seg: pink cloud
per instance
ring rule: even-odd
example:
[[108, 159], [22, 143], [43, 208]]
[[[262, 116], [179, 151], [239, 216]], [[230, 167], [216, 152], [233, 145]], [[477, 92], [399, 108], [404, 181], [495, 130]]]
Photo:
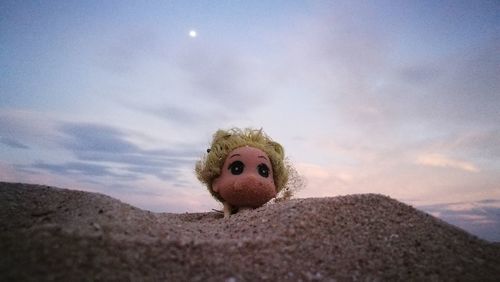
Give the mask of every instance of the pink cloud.
[[473, 164], [465, 161], [453, 159], [440, 154], [423, 154], [418, 156], [415, 163], [422, 165], [436, 167], [445, 167], [458, 169], [470, 172], [476, 173], [481, 170]]

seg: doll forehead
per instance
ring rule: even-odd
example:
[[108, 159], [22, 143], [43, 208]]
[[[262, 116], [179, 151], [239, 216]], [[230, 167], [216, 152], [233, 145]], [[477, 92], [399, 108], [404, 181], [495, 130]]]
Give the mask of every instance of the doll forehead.
[[260, 149], [248, 146], [243, 146], [245, 147], [240, 147], [235, 149], [228, 154], [228, 159], [238, 156], [247, 156], [249, 157], [254, 156], [258, 158], [263, 158], [267, 160], [268, 160], [268, 157], [266, 153]]

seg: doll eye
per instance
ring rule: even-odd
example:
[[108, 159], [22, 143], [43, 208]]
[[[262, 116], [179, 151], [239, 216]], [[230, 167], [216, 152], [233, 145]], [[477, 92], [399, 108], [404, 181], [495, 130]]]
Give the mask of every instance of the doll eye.
[[228, 168], [234, 176], [235, 175], [239, 175], [243, 172], [244, 168], [244, 164], [240, 161], [234, 161], [234, 162], [230, 164]]
[[262, 163], [257, 166], [258, 173], [263, 177], [267, 178], [269, 175], [269, 171], [270, 171], [268, 166], [266, 164]]

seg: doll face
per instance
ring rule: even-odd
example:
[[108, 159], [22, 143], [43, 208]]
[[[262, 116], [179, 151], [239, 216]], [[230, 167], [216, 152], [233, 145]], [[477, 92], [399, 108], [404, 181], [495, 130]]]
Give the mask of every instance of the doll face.
[[213, 181], [212, 187], [225, 201], [233, 206], [240, 207], [258, 207], [264, 204], [276, 196], [276, 190], [274, 182], [272, 166], [269, 157], [262, 150], [252, 147], [247, 146], [235, 149], [229, 153], [223, 165], [220, 176]]

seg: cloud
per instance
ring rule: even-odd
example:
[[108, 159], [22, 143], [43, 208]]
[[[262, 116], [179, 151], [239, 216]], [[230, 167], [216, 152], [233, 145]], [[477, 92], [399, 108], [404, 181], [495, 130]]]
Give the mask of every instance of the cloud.
[[413, 85], [419, 86], [434, 82], [436, 80], [440, 78], [438, 77], [442, 74], [440, 68], [431, 64], [427, 64], [421, 63], [421, 65], [416, 64], [412, 65], [407, 65], [401, 66], [399, 70], [396, 70], [396, 78], [401, 81], [408, 84]]
[[404, 62], [397, 65], [386, 74], [386, 83], [377, 94], [388, 107], [388, 113], [393, 113], [389, 117], [397, 120], [401, 123], [413, 123], [417, 125], [424, 126], [430, 130], [439, 130], [450, 131], [451, 129], [467, 131], [471, 128], [480, 128], [491, 127], [500, 122], [497, 106], [500, 102], [500, 84], [494, 75], [500, 71], [500, 60], [497, 55], [499, 41], [494, 39], [487, 39], [456, 52], [434, 58], [433, 60], [423, 59], [417, 62]]
[[193, 128], [197, 126], [210, 127], [216, 128], [218, 124], [226, 120], [230, 120], [229, 115], [223, 111], [195, 103], [191, 101], [188, 101], [182, 105], [165, 104], [155, 105], [127, 105], [127, 107], [144, 114], [156, 117], [169, 122], [172, 125], [179, 127], [188, 127]]
[[58, 175], [73, 176], [96, 177], [111, 177], [115, 179], [131, 181], [139, 179], [136, 175], [130, 174], [123, 174], [112, 172], [112, 167], [108, 166], [101, 165], [82, 162], [69, 162], [61, 164], [51, 164], [39, 161], [31, 165], [24, 167], [30, 169], [38, 169], [48, 171], [54, 174]]
[[185, 75], [185, 83], [188, 87], [188, 92], [193, 97], [204, 102], [205, 108], [211, 107], [223, 112], [233, 114], [241, 114], [246, 112], [250, 109], [260, 106], [269, 99], [265, 99], [272, 94], [267, 86], [270, 82], [269, 78], [267, 74], [266, 64], [235, 49], [228, 50], [222, 46], [214, 46], [208, 44], [202, 46], [189, 46], [179, 54], [175, 64]]
[[459, 152], [464, 155], [472, 156], [477, 159], [497, 161], [500, 157], [500, 130], [495, 128], [491, 129], [485, 128], [479, 128], [475, 129], [471, 129], [470, 131], [457, 134], [452, 134], [436, 142], [433, 147], [437, 148], [440, 150], [445, 150]]
[[393, 44], [391, 29], [377, 29], [377, 17], [366, 10], [358, 7], [364, 20], [355, 22], [341, 15], [337, 17], [324, 15], [313, 20], [304, 20], [300, 30], [291, 34], [286, 52], [282, 56], [282, 76], [287, 78], [284, 83], [292, 83], [313, 101], [319, 99], [316, 115], [322, 115], [329, 120], [327, 131], [340, 126], [364, 132], [371, 137], [379, 136], [386, 139], [413, 134], [423, 131], [430, 132], [435, 131], [448, 132], [452, 130], [466, 132], [473, 128], [493, 127], [500, 122], [498, 107], [500, 103], [500, 81], [495, 77], [500, 71], [500, 60], [498, 54], [499, 40], [488, 36], [454, 52], [426, 54], [420, 46], [405, 46], [405, 50]]
[[114, 154], [121, 153], [136, 152], [140, 149], [135, 145], [125, 140], [125, 134], [117, 129], [109, 126], [86, 123], [69, 123], [61, 125], [61, 132], [70, 138], [62, 144], [64, 147], [75, 152], [104, 152]]
[[12, 148], [19, 149], [29, 149], [29, 146], [26, 145], [14, 139], [8, 137], [0, 136], [0, 143], [1, 143], [8, 146]]
[[89, 123], [66, 123], [61, 126], [61, 132], [65, 136], [61, 143], [63, 147], [72, 152], [79, 161], [95, 162], [118, 168], [139, 177], [144, 177], [148, 175], [155, 176], [161, 179], [175, 182], [180, 181], [179, 172], [193, 164], [198, 152], [189, 146], [180, 146], [170, 149], [142, 149], [137, 145], [127, 140], [129, 137], [126, 132], [114, 127]]
[[101, 38], [101, 46], [96, 47], [96, 53], [94, 59], [95, 64], [104, 70], [116, 75], [136, 75], [156, 62], [165, 58], [165, 47], [166, 43], [161, 40], [161, 36], [153, 28], [147, 27], [137, 27], [125, 26], [113, 36], [109, 36], [105, 38]]
[[481, 200], [483, 201], [449, 203], [430, 205], [426, 205], [418, 206], [418, 208], [436, 216], [450, 223], [466, 230], [486, 240], [500, 242], [500, 201], [493, 199]]
[[[379, 30], [369, 17], [358, 25], [334, 16], [319, 18], [303, 25], [304, 32], [297, 33], [302, 40], [292, 39], [283, 60], [288, 59], [282, 70], [287, 78], [286, 83], [294, 82], [306, 98], [300, 108], [315, 103], [313, 117], [304, 117], [315, 130], [313, 138], [305, 141], [311, 149], [302, 160], [318, 166], [314, 169], [310, 167], [298, 169], [308, 176], [310, 185], [300, 195], [331, 195], [374, 191], [388, 194], [399, 199], [419, 198], [440, 199], [465, 197], [480, 198], [476, 191], [494, 191], [494, 182], [499, 178], [492, 173], [498, 166], [498, 126], [498, 106], [500, 102], [500, 85], [494, 75], [498, 72], [498, 42], [487, 39], [446, 54], [426, 54], [416, 45], [403, 50], [390, 44], [390, 35]], [[340, 175], [349, 175], [350, 182], [341, 181]], [[336, 144], [336, 148], [331, 148], [320, 140]], [[309, 129], [293, 127], [303, 132]], [[313, 159], [312, 154], [321, 155]], [[435, 168], [451, 168], [446, 170]]]
[[125, 31], [109, 40], [104, 41], [105, 46], [99, 49], [96, 59], [98, 66], [114, 75], [113, 79], [100, 83], [108, 88], [107, 95], [113, 95], [115, 100], [130, 109], [168, 121], [171, 126], [177, 127], [216, 128], [231, 120], [236, 120], [248, 114], [269, 101], [273, 91], [269, 86], [272, 82], [269, 73], [268, 62], [237, 48], [231, 48], [212, 40], [201, 38], [185, 41], [178, 39], [175, 45], [165, 40], [169, 35], [150, 26], [143, 30], [134, 28], [130, 31]]
[[326, 105], [325, 110], [329, 116], [342, 119], [343, 122], [353, 122], [362, 125], [367, 123], [371, 124], [378, 115], [383, 114], [383, 103], [378, 103], [383, 97], [374, 93], [379, 83], [379, 79], [383, 77], [389, 66], [387, 55], [390, 49], [384, 33], [370, 25], [374, 18], [365, 11], [355, 11], [366, 17], [362, 24], [338, 13], [338, 9], [330, 7], [329, 12], [333, 11], [334, 15], [325, 15], [312, 19], [304, 19], [299, 30], [291, 34], [288, 40], [289, 44], [284, 52], [280, 71], [284, 73], [288, 83], [296, 84], [307, 92], [302, 94], [319, 98], [321, 103]]
[[[359, 193], [379, 193], [388, 195], [402, 201], [413, 203], [417, 202], [429, 204], [453, 200], [467, 199], [471, 201], [483, 199], [498, 194], [498, 184], [499, 179], [497, 171], [487, 163], [479, 161], [480, 166], [470, 161], [454, 157], [454, 151], [437, 150], [445, 153], [433, 153], [433, 144], [424, 143], [396, 144], [392, 146], [366, 143], [362, 140], [348, 144], [344, 144], [328, 140], [314, 144], [310, 147], [321, 148], [321, 156], [317, 162], [312, 158], [307, 162], [302, 161], [296, 164], [297, 170], [307, 178], [307, 187], [298, 193], [300, 197], [323, 196], [332, 196]], [[309, 157], [315, 152], [311, 150], [303, 159]], [[478, 159], [471, 158], [474, 162]]]
[[57, 138], [56, 123], [49, 115], [42, 113], [33, 111], [0, 109], [0, 142], [9, 146], [22, 149], [28, 149], [38, 146], [51, 148]]
[[144, 109], [143, 112], [152, 114], [163, 118], [167, 120], [172, 121], [179, 124], [192, 124], [200, 121], [207, 117], [203, 116], [203, 114], [199, 112], [194, 111], [190, 111], [185, 107], [181, 107], [170, 105], [165, 105], [165, 106], [148, 109]]
[[479, 168], [477, 168], [474, 164], [467, 162], [459, 160], [452, 159], [442, 155], [438, 154], [425, 154], [417, 157], [416, 163], [423, 165], [437, 167], [447, 167], [459, 169], [470, 172], [479, 172]]
[[[39, 172], [46, 172], [55, 176], [66, 176], [78, 179], [83, 182], [105, 185], [115, 182], [120, 183], [140, 180], [155, 177], [163, 181], [168, 181], [173, 185], [186, 186], [186, 181], [184, 171], [191, 171], [196, 159], [204, 151], [196, 146], [183, 144], [173, 145], [169, 148], [158, 148], [146, 149], [131, 140], [148, 140], [148, 136], [141, 134], [135, 135], [129, 131], [116, 127], [100, 124], [80, 122], [55, 121], [48, 118], [40, 119], [36, 113], [27, 112], [24, 114], [3, 112], [4, 119], [0, 119], [0, 125], [6, 125], [0, 128], [0, 133], [13, 137], [0, 137], [0, 142], [10, 147], [21, 148], [28, 152], [32, 157], [22, 159], [18, 158], [16, 163], [11, 161], [11, 165], [25, 176], [30, 174], [43, 176]], [[33, 152], [34, 148], [18, 141], [19, 137], [29, 144], [36, 144], [38, 150]], [[39, 120], [47, 120], [47, 123], [39, 124]]]

